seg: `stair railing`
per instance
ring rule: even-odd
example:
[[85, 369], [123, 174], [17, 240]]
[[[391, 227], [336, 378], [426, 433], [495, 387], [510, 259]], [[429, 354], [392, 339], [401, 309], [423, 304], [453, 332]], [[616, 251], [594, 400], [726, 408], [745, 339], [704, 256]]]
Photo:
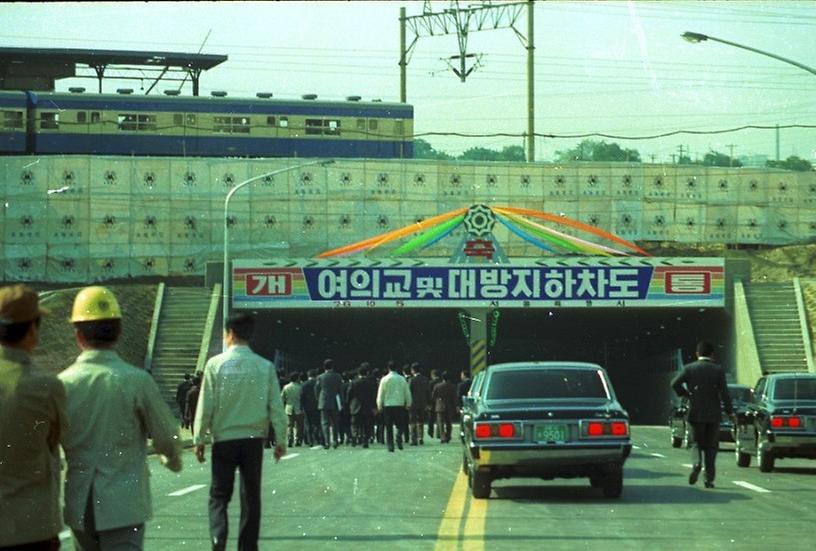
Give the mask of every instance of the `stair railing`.
[[214, 326], [218, 311], [218, 307], [220, 302], [222, 284], [216, 283], [212, 290], [208, 312], [206, 319], [197, 361], [196, 366], [196, 373], [203, 372], [207, 360]]
[[798, 313], [808, 371], [812, 373], [816, 371], [814, 364], [813, 352], [807, 318], [800, 281], [799, 277], [794, 277], [793, 281]]
[[152, 365], [159, 326], [159, 322], [162, 309], [165, 292], [165, 284], [161, 281], [158, 285], [157, 290], [150, 327], [144, 364], [144, 369], [152, 373]]

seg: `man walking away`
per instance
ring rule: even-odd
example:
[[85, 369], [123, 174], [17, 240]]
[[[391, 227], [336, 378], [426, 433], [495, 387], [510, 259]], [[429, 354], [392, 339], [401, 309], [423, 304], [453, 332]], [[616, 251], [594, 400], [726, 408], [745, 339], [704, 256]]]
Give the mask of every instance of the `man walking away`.
[[376, 401], [377, 389], [375, 381], [369, 375], [369, 364], [366, 362], [360, 365], [357, 378], [352, 381], [349, 388], [348, 399], [351, 416], [355, 442], [362, 444], [363, 448], [368, 448], [372, 437], [374, 414], [376, 407]]
[[410, 421], [411, 445], [424, 444], [424, 424], [430, 393], [428, 378], [422, 372], [419, 364], [415, 363], [411, 365], [412, 375], [409, 383], [412, 399], [412, 403], [410, 411]]
[[185, 372], [184, 376], [184, 380], [178, 385], [176, 393], [176, 401], [179, 411], [181, 422], [183, 428], [189, 428], [192, 420], [186, 416], [186, 408], [187, 394], [193, 383], [191, 374]]
[[281, 399], [281, 392], [274, 364], [253, 352], [248, 344], [254, 334], [255, 318], [248, 314], [236, 314], [227, 319], [224, 338], [227, 350], [209, 360], [205, 367], [199, 403], [196, 413], [194, 442], [196, 456], [199, 462], [205, 461], [205, 439], [212, 438], [212, 478], [209, 501], [209, 521], [213, 551], [224, 551], [228, 535], [227, 505], [232, 497], [236, 467], [240, 473], [241, 487], [241, 508], [238, 547], [239, 551], [257, 551], [261, 512], [261, 481], [264, 444], [271, 424], [277, 439], [273, 453], [276, 463], [287, 451], [283, 436], [286, 432], [286, 416]]
[[457, 407], [457, 403], [456, 386], [451, 382], [451, 378], [449, 372], [445, 371], [442, 376], [442, 381], [435, 386], [432, 392], [432, 401], [435, 407], [437, 422], [437, 434], [441, 443], [448, 443], [451, 439], [452, 423], [456, 415]]
[[62, 527], [59, 501], [59, 441], [66, 427], [64, 386], [58, 378], [35, 367], [30, 356], [39, 343], [41, 317], [45, 312], [40, 309], [37, 292], [23, 284], [0, 288], [0, 549], [42, 550], [46, 551], [57, 550], [60, 546], [58, 535]]
[[341, 395], [343, 383], [342, 378], [334, 369], [334, 361], [327, 358], [324, 362], [324, 373], [319, 376], [315, 385], [315, 395], [317, 399], [317, 406], [321, 414], [321, 421], [323, 432], [323, 439], [324, 449], [329, 449], [331, 441], [336, 449], [339, 445], [339, 431], [338, 416], [342, 404]]
[[195, 416], [199, 397], [202, 383], [202, 373], [196, 373], [193, 378], [190, 388], [187, 393], [185, 402], [186, 416], [189, 421], [188, 428], [194, 433], [193, 421]]
[[716, 471], [715, 464], [719, 441], [719, 426], [722, 415], [721, 407], [724, 407], [727, 414], [733, 416], [733, 409], [726, 382], [724, 369], [713, 361], [713, 346], [708, 342], [702, 341], [697, 345], [696, 354], [698, 360], [685, 366], [672, 381], [672, 387], [679, 397], [688, 397], [689, 403], [688, 420], [691, 425], [695, 444], [694, 451], [695, 458], [689, 478], [689, 484], [693, 485], [697, 482], [703, 463], [705, 467], [705, 488], [713, 488]]
[[305, 424], [305, 440], [307, 445], [312, 446], [321, 444], [322, 439], [319, 418], [319, 411], [317, 407], [317, 400], [315, 390], [317, 371], [313, 369], [307, 371], [307, 380], [303, 382], [301, 389], [301, 406], [304, 412]]
[[[428, 406], [427, 417], [428, 433], [429, 437], [434, 437], [434, 428], [436, 424], [436, 418], [434, 401], [431, 398], [432, 390], [443, 380], [439, 377], [437, 369], [432, 369], [430, 372], [429, 383]], [[436, 436], [439, 437], [438, 433]]]
[[81, 352], [76, 361], [59, 375], [65, 387], [69, 425], [61, 440], [67, 463], [65, 482], [65, 521], [72, 528], [75, 550], [143, 549], [145, 522], [151, 517], [150, 478], [146, 460], [148, 434], [163, 464], [175, 473], [182, 469], [179, 428], [170, 409], [164, 401], [156, 384], [148, 372], [124, 362], [113, 349], [122, 332], [122, 314], [115, 295], [105, 287], [91, 286], [80, 291], [75, 298], [71, 318]]
[[379, 385], [377, 396], [377, 407], [383, 414], [383, 422], [385, 426], [386, 441], [389, 452], [394, 452], [394, 425], [397, 425], [397, 447], [403, 450], [403, 441], [407, 436], [404, 432], [404, 419], [412, 403], [411, 393], [405, 378], [398, 373], [396, 365], [393, 361], [389, 361], [387, 366], [389, 371], [387, 375], [382, 378]]
[[301, 379], [301, 374], [296, 372], [291, 375], [291, 381], [283, 387], [281, 396], [282, 400], [288, 420], [288, 434], [287, 441], [289, 448], [293, 445], [300, 446], [303, 440], [303, 414], [301, 404], [302, 387], [300, 383]]

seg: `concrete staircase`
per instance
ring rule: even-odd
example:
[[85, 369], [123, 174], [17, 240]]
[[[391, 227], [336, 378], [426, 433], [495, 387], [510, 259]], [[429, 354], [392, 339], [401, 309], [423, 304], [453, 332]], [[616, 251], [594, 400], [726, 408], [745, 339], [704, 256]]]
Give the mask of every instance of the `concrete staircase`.
[[148, 356], [151, 360], [150, 368], [163, 396], [174, 412], [178, 413], [175, 397], [177, 387], [183, 379], [185, 373], [192, 373], [203, 368], [210, 338], [206, 333], [212, 331], [212, 324], [218, 305], [219, 284], [217, 289], [212, 290], [194, 287], [165, 287], [161, 301], [157, 301], [158, 309], [155, 338], [152, 354], [148, 351]]
[[803, 339], [799, 308], [794, 283], [751, 283], [746, 285], [746, 296], [761, 366], [763, 373], [802, 371], [808, 371], [806, 347]]

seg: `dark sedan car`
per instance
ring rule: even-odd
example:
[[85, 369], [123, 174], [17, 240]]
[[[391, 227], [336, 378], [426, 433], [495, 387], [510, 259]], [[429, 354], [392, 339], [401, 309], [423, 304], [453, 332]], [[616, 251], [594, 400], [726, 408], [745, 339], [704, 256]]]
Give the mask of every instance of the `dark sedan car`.
[[489, 497], [492, 480], [515, 477], [534, 477], [550, 480], [556, 478], [588, 477], [593, 487], [600, 487], [606, 497], [620, 497], [623, 486], [623, 465], [631, 450], [628, 414], [617, 401], [609, 379], [604, 369], [596, 364], [572, 362], [497, 363], [475, 377], [470, 392], [464, 401], [461, 434], [464, 447], [463, 468], [468, 475], [474, 498]]
[[752, 401], [746, 411], [737, 415], [736, 442], [736, 462], [739, 467], [749, 467], [752, 456], [756, 456], [760, 471], [769, 472], [774, 469], [776, 458], [803, 458], [816, 459], [816, 374], [804, 373], [777, 373], [762, 377], [757, 383]]
[[[669, 418], [669, 424], [671, 436], [671, 445], [676, 448], [683, 447], [691, 447], [691, 433], [690, 426], [687, 421], [688, 407], [685, 399], [672, 406]], [[748, 386], [737, 384], [727, 384], [735, 414], [743, 413], [747, 408], [752, 396], [752, 389]], [[727, 414], [723, 413], [720, 424], [719, 441], [734, 441], [734, 428], [731, 419]]]

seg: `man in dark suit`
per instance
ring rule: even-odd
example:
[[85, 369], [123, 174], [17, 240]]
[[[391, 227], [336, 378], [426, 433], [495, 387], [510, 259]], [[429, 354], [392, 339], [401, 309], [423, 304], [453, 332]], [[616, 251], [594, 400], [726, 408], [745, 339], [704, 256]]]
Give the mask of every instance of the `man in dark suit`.
[[447, 371], [442, 374], [442, 381], [433, 388], [431, 398], [436, 413], [437, 427], [436, 431], [441, 443], [449, 443], [451, 439], [452, 425], [457, 412], [457, 392], [456, 387], [452, 381], [450, 375]]
[[307, 371], [308, 379], [302, 384], [301, 391], [301, 408], [303, 409], [305, 417], [305, 440], [307, 445], [312, 446], [321, 444], [322, 434], [320, 427], [319, 411], [317, 405], [317, 400], [315, 391], [315, 387], [317, 379], [317, 370], [311, 369]]
[[323, 364], [324, 373], [319, 376], [315, 385], [315, 394], [321, 415], [324, 443], [324, 449], [328, 449], [331, 442], [336, 449], [339, 445], [339, 413], [342, 403], [341, 397], [343, 382], [341, 375], [334, 370], [334, 360], [326, 359]]
[[411, 365], [412, 376], [409, 382], [409, 386], [412, 397], [412, 405], [409, 413], [410, 419], [410, 429], [411, 445], [424, 444], [424, 423], [430, 395], [429, 380], [421, 371], [419, 362]]
[[370, 368], [368, 363], [364, 362], [359, 368], [357, 378], [350, 383], [348, 394], [348, 401], [351, 415], [354, 443], [360, 443], [364, 448], [368, 448], [372, 437], [373, 422], [376, 405], [377, 383], [369, 376]]
[[726, 382], [724, 369], [713, 361], [713, 347], [711, 343], [702, 340], [697, 346], [696, 351], [697, 361], [685, 366], [673, 379], [671, 385], [678, 396], [688, 398], [689, 402], [688, 421], [691, 425], [695, 447], [695, 459], [689, 479], [689, 484], [695, 485], [704, 462], [705, 470], [705, 486], [713, 489], [716, 471], [715, 464], [719, 441], [719, 426], [722, 414], [721, 407], [725, 408], [726, 413], [733, 416], [733, 409]]

